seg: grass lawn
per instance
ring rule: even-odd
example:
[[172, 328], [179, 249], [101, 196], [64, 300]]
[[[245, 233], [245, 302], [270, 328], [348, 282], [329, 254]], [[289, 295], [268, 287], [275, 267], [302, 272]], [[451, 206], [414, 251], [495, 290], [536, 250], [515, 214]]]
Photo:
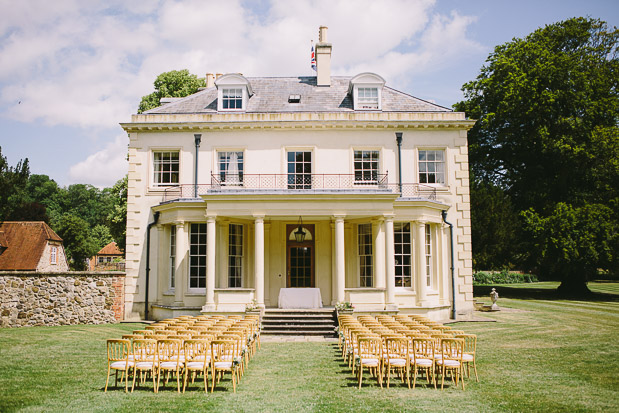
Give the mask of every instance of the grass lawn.
[[528, 411], [619, 411], [619, 405], [619, 301], [615, 299], [596, 301], [545, 300], [500, 298], [499, 304], [505, 311], [483, 314], [497, 323], [458, 323], [456, 327], [478, 335], [478, 369], [481, 382], [467, 381], [466, 390], [450, 388], [443, 391], [423, 387], [411, 390], [394, 380], [390, 389], [382, 389], [366, 376], [362, 390], [357, 389], [355, 380], [339, 357], [336, 344], [314, 343], [265, 343], [251, 363], [235, 395], [228, 378], [213, 393], [205, 395], [198, 382], [184, 394], [178, 395], [171, 383], [158, 394], [153, 394], [151, 384], [130, 394], [113, 388], [104, 394], [106, 367], [105, 340], [139, 328], [142, 324], [122, 324], [97, 326], [32, 327], [0, 330], [0, 411], [199, 411], [295, 412], [304, 411], [326, 412], [347, 411], [461, 411], [479, 412]]

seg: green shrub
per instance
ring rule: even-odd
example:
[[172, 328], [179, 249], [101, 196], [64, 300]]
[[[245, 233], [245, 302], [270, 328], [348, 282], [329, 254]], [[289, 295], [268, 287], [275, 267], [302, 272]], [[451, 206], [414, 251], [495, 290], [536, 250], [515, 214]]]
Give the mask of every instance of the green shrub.
[[498, 272], [478, 272], [473, 275], [473, 285], [496, 284], [504, 284], [527, 283], [539, 282], [537, 276], [533, 274], [525, 274], [517, 272], [513, 272], [506, 270]]

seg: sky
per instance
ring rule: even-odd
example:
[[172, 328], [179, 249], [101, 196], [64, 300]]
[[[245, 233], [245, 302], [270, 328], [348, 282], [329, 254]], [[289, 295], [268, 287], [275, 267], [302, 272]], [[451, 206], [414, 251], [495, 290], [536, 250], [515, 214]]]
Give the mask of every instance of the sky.
[[375, 72], [385, 78], [388, 86], [447, 107], [463, 99], [461, 85], [474, 79], [495, 46], [525, 36], [540, 27], [575, 16], [588, 16], [605, 20], [612, 26], [619, 26], [619, 0], [219, 0], [0, 0], [0, 149], [12, 167], [21, 159], [29, 158], [31, 174], [46, 174], [62, 186], [79, 183], [108, 188], [127, 173], [127, 135], [119, 125], [136, 113], [141, 97], [152, 92], [154, 79], [162, 72], [186, 69], [202, 78], [207, 73], [241, 72], [246, 76], [307, 76], [315, 74], [310, 67], [310, 40], [318, 41], [318, 26], [328, 25], [328, 40], [332, 45], [332, 75], [352, 76], [365, 71]]

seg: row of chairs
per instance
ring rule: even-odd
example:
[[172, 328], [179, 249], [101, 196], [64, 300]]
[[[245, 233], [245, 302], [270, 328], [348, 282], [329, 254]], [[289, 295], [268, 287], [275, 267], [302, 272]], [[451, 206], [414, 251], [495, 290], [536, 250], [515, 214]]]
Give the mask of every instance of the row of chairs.
[[108, 370], [105, 388], [107, 392], [110, 375], [114, 373], [116, 386], [118, 386], [118, 373], [125, 382], [125, 392], [128, 391], [129, 376], [133, 376], [131, 389], [133, 393], [139, 375], [138, 385], [144, 384], [148, 376], [152, 377], [154, 393], [158, 392], [163, 378], [165, 387], [171, 375], [177, 379], [177, 392], [181, 391], [181, 377], [183, 382], [184, 393], [190, 376], [192, 385], [197, 376], [202, 375], [204, 382], [204, 391], [208, 392], [208, 379], [209, 369], [212, 379], [211, 392], [226, 373], [230, 373], [234, 392], [251, 358], [260, 347], [260, 325], [258, 316], [248, 315], [244, 316], [183, 316], [154, 323], [141, 330], [136, 330], [131, 334], [123, 335], [121, 339], [107, 339]]
[[470, 368], [473, 364], [476, 380], [479, 381], [476, 366], [476, 336], [441, 324], [418, 315], [375, 316], [361, 316], [341, 315], [339, 319], [339, 344], [343, 357], [356, 376], [361, 387], [364, 368], [368, 369], [376, 378], [381, 388], [385, 375], [388, 388], [392, 373], [396, 373], [409, 386], [415, 388], [418, 374], [425, 374], [428, 382], [437, 388], [437, 375], [441, 376], [441, 389], [443, 389], [445, 378], [448, 374], [456, 386], [461, 382], [464, 391], [464, 373], [470, 378]]

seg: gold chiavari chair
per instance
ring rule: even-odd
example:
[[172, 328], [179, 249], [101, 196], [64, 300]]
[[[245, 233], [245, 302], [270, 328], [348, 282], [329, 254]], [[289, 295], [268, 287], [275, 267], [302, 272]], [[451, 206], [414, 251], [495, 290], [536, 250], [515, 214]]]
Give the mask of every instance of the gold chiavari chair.
[[153, 391], [157, 393], [156, 378], [156, 372], [158, 360], [157, 357], [157, 340], [152, 339], [137, 339], [133, 341], [133, 351], [132, 351], [134, 359], [133, 374], [133, 381], [131, 391], [132, 393], [134, 390], [137, 376], [139, 371], [140, 377], [138, 384], [145, 384], [144, 373], [151, 374], [153, 382]]
[[[427, 378], [428, 384], [433, 383], [436, 389], [436, 381], [434, 375], [435, 357], [435, 341], [430, 338], [413, 338], [412, 344], [413, 342], [412, 348], [409, 352], [411, 366], [413, 370], [413, 389], [415, 388], [417, 375], [419, 369], [424, 370]], [[409, 379], [409, 389], [410, 387], [410, 377]]]
[[397, 371], [403, 383], [409, 383], [409, 351], [408, 340], [404, 337], [389, 337], [385, 339], [385, 346], [386, 352], [383, 353], [383, 374], [385, 374], [387, 378], [387, 389], [390, 385], [390, 378], [392, 370]]
[[383, 344], [381, 338], [376, 337], [359, 336], [357, 343], [357, 352], [359, 356], [354, 363], [358, 363], [357, 370], [359, 389], [361, 388], [363, 376], [363, 370], [367, 367], [369, 371], [376, 375], [380, 387], [382, 388], [382, 352]]
[[158, 392], [161, 384], [161, 378], [165, 373], [164, 386], [168, 383], [170, 373], [175, 373], [177, 380], [177, 392], [180, 393], [180, 377], [183, 366], [183, 362], [181, 359], [181, 351], [183, 347], [181, 340], [169, 338], [157, 341], [157, 355], [158, 359], [157, 368], [157, 377], [156, 392]]
[[211, 363], [210, 340], [202, 338], [203, 339], [196, 339], [186, 340], [184, 343], [184, 355], [185, 359], [184, 370], [183, 393], [184, 393], [186, 388], [189, 374], [191, 374], [191, 382], [193, 385], [196, 375], [202, 374], [204, 379], [204, 387], [205, 393], [208, 392], [208, 370]]
[[104, 393], [107, 392], [110, 374], [113, 369], [115, 376], [115, 387], [118, 387], [118, 372], [122, 371], [121, 382], [124, 378], [125, 384], [125, 392], [128, 392], [128, 378], [129, 370], [133, 365], [133, 361], [129, 360], [131, 341], [122, 339], [107, 339], [107, 358], [108, 368]]
[[456, 388], [460, 379], [462, 382], [462, 388], [464, 391], [465, 387], [463, 376], [463, 355], [464, 341], [463, 339], [449, 338], [441, 339], [440, 345], [441, 353], [441, 358], [436, 361], [437, 367], [439, 367], [441, 372], [441, 391], [443, 388], [445, 375], [448, 371], [451, 375], [452, 383], [455, 379]]
[[211, 341], [211, 353], [212, 357], [211, 366], [212, 383], [211, 390], [211, 394], [214, 390], [216, 382], [219, 382], [225, 373], [227, 372], [231, 373], [234, 394], [236, 391], [236, 386], [238, 371], [240, 367], [240, 361], [238, 358], [238, 351], [237, 340], [218, 340]]
[[472, 362], [476, 378], [476, 381], [479, 382], [476, 366], [476, 345], [477, 339], [476, 335], [472, 334], [456, 334], [455, 338], [464, 340], [463, 347], [463, 357], [462, 359], [465, 364], [467, 368], [467, 376], [470, 377], [470, 365]]

